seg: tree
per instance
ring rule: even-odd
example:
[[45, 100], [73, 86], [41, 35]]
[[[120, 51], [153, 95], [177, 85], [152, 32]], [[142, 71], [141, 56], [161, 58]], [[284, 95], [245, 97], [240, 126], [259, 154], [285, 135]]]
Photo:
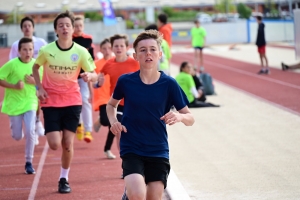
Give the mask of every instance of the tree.
[[216, 5], [214, 6], [217, 11], [220, 12], [225, 13], [234, 12], [235, 10], [235, 6], [232, 2], [232, 0], [216, 0]]
[[86, 12], [84, 13], [84, 17], [90, 19], [90, 21], [101, 21], [103, 20], [103, 16], [97, 12], [95, 11], [93, 12]]
[[11, 13], [8, 14], [6, 19], [5, 22], [7, 24], [15, 24], [13, 23], [19, 24], [22, 18], [26, 17], [25, 16], [22, 11], [21, 13], [18, 8], [14, 8], [16, 9], [13, 9]]
[[252, 12], [251, 8], [250, 8], [246, 5], [243, 3], [239, 3], [237, 6], [237, 10], [240, 16], [240, 18], [249, 19], [250, 15], [251, 17]]

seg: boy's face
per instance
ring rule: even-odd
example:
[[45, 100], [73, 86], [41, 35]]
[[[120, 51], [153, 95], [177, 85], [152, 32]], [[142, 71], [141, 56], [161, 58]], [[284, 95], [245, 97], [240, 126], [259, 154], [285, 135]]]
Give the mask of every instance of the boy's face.
[[105, 44], [101, 46], [100, 51], [103, 55], [104, 58], [108, 57], [112, 55], [111, 44], [107, 42], [106, 44], [105, 42]]
[[112, 48], [112, 50], [117, 58], [119, 57], [126, 56], [127, 56], [128, 47], [126, 46], [125, 39], [117, 39], [115, 40], [114, 40]]
[[22, 25], [22, 29], [21, 29], [25, 37], [32, 37], [34, 30], [34, 29], [33, 25], [31, 21], [27, 20], [28, 21], [24, 21]]
[[71, 39], [72, 41], [72, 36], [74, 31], [74, 27], [72, 25], [71, 19], [67, 17], [63, 17], [65, 18], [61, 18], [57, 20], [57, 24], [56, 29], [55, 31], [58, 36], [58, 38], [63, 39]]
[[82, 35], [82, 34], [84, 30], [84, 25], [83, 20], [78, 20], [74, 22], [74, 34], [79, 36]]
[[29, 43], [23, 43], [22, 42], [21, 47], [19, 51], [20, 59], [23, 60], [21, 61], [26, 63], [30, 62], [33, 56], [34, 49], [33, 44], [32, 42], [27, 42]]
[[157, 68], [157, 65], [160, 59], [161, 59], [162, 53], [155, 39], [146, 39], [146, 40], [142, 40], [140, 41], [135, 49], [135, 53], [133, 55], [136, 60], [140, 63], [141, 68], [153, 68], [153, 67]]

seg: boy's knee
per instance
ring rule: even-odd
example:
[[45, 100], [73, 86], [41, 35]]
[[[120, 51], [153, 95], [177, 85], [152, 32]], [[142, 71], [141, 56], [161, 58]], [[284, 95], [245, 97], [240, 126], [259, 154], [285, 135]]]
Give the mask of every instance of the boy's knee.
[[127, 191], [127, 195], [129, 199], [140, 200], [144, 200], [146, 197], [146, 193], [143, 191], [133, 190], [135, 191]]
[[60, 144], [58, 143], [53, 143], [55, 142], [51, 143], [53, 142], [48, 142], [50, 149], [55, 150], [57, 150], [60, 146]]
[[17, 141], [21, 140], [23, 137], [23, 133], [22, 135], [18, 135], [12, 134], [12, 138]]

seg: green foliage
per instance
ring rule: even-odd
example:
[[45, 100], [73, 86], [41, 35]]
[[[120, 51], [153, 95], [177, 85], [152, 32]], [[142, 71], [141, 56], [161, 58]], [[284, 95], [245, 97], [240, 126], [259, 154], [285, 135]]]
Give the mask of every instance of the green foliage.
[[96, 11], [92, 11], [94, 12], [86, 12], [84, 13], [84, 17], [90, 19], [90, 21], [101, 21], [103, 20], [103, 16], [98, 12]]
[[[172, 22], [187, 21], [192, 21], [194, 20], [196, 15], [199, 12], [194, 10], [189, 10], [177, 11], [172, 8], [168, 7], [165, 7], [162, 9], [165, 14], [167, 14], [168, 18], [168, 22]], [[156, 19], [159, 13], [155, 13], [155, 17]]]
[[239, 3], [237, 6], [237, 10], [240, 16], [240, 18], [249, 19], [250, 15], [251, 17], [252, 12], [251, 8], [250, 8], [246, 5], [242, 3]]
[[[15, 18], [16, 20], [16, 24], [18, 24], [22, 21], [20, 20], [26, 16], [23, 14], [24, 13], [17, 10], [13, 9], [11, 13], [9, 13], [7, 19], [5, 20], [5, 24], [14, 24]], [[15, 12], [16, 11], [18, 12]]]
[[235, 10], [235, 6], [232, 2], [232, 0], [216, 0], [217, 3], [216, 3], [214, 7], [216, 11], [217, 10], [219, 12], [225, 13], [234, 12]]
[[163, 13], [165, 13], [168, 17], [172, 17], [174, 12], [174, 9], [171, 7], [163, 7], [162, 9]]
[[133, 29], [134, 27], [134, 22], [130, 20], [126, 20], [126, 28], [129, 29]]

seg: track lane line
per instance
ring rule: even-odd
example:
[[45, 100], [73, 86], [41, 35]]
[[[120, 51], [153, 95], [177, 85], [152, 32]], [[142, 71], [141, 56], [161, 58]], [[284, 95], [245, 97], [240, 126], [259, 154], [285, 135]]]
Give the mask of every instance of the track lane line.
[[30, 193], [28, 199], [29, 200], [34, 200], [35, 198], [35, 197], [39, 182], [42, 172], [46, 157], [48, 150], [49, 148], [48, 143], [46, 140], [45, 144], [42, 154], [40, 158], [39, 165], [38, 163], [37, 173], [35, 175], [34, 180], [31, 187]]

